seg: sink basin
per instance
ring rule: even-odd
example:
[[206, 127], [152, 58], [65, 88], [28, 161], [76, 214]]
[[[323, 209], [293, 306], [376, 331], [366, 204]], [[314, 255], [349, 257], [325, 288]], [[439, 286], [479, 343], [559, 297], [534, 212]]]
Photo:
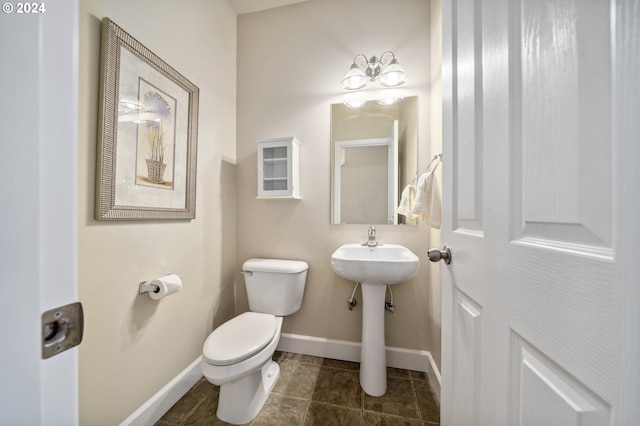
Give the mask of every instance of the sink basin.
[[336, 274], [350, 281], [372, 284], [387, 285], [399, 284], [413, 277], [419, 269], [419, 257], [403, 246], [395, 244], [385, 244], [380, 246], [370, 247], [359, 244], [345, 244], [338, 248], [331, 256], [331, 265]]

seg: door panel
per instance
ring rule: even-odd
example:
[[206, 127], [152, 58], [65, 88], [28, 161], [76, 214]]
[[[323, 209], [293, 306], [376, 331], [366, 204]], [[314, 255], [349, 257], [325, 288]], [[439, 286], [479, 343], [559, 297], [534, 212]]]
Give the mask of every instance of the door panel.
[[456, 369], [453, 373], [454, 388], [460, 389], [458, 397], [454, 402], [455, 421], [459, 424], [473, 424], [473, 420], [479, 416], [479, 401], [477, 389], [466, 386], [468, 377], [475, 377], [474, 382], [479, 383], [480, 366], [482, 337], [482, 308], [461, 292], [457, 291], [453, 308], [454, 313], [453, 326], [454, 331], [453, 353]]
[[602, 1], [585, 2], [580, 0], [548, 2], [539, 1], [513, 2], [510, 44], [513, 48], [511, 102], [514, 115], [512, 125], [512, 144], [520, 153], [512, 164], [512, 191], [518, 198], [519, 203], [513, 211], [514, 238], [548, 247], [611, 256], [612, 232], [611, 223], [612, 193], [610, 101], [611, 95], [609, 16], [607, 4]]
[[483, 199], [482, 172], [482, 116], [478, 114], [481, 110], [481, 47], [476, 36], [476, 31], [480, 31], [481, 10], [475, 7], [475, 0], [461, 0], [459, 4], [456, 25], [460, 28], [466, 28], [465, 32], [460, 32], [456, 48], [458, 57], [466, 59], [456, 63], [457, 86], [455, 95], [457, 105], [455, 123], [454, 151], [455, 177], [454, 193], [455, 205], [455, 228], [465, 229], [480, 232], [482, 228]]
[[640, 229], [629, 213], [640, 208], [637, 188], [640, 183], [638, 144], [640, 129], [639, 83], [629, 78], [640, 73], [640, 6], [632, 1], [568, 0], [452, 0], [443, 3], [443, 243], [452, 248], [453, 262], [442, 266], [443, 293], [442, 425], [588, 425], [633, 424], [639, 411], [632, 402], [640, 400], [640, 372], [634, 359], [640, 359], [640, 317], [638, 313], [640, 269], [630, 261], [629, 247], [639, 252]]
[[600, 425], [609, 424], [611, 414], [609, 405], [602, 400], [576, 379], [544, 355], [514, 333], [513, 338], [513, 359], [510, 383], [512, 387], [510, 392], [512, 400], [511, 425], [539, 426]]

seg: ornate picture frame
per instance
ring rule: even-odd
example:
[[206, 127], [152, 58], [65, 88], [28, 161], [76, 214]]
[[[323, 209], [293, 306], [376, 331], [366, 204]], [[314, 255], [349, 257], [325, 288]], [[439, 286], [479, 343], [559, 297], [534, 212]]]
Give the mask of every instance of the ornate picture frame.
[[197, 130], [199, 89], [192, 83], [108, 18], [102, 20], [102, 39], [98, 146], [97, 153], [95, 218], [99, 220], [195, 219]]

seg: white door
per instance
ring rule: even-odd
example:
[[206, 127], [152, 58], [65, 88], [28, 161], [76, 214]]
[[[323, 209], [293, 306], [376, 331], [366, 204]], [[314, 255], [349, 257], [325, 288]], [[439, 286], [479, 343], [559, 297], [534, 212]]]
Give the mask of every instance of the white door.
[[78, 0], [33, 3], [4, 2], [0, 16], [0, 178], [0, 206], [0, 270], [2, 274], [0, 309], [2, 315], [0, 369], [0, 423], [10, 425], [73, 425], [78, 424], [77, 347], [48, 359], [41, 359], [42, 326], [41, 315], [45, 311], [77, 301], [77, 119], [78, 83], [77, 78]]
[[638, 222], [640, 200], [640, 4], [637, 0], [452, 0], [443, 2], [443, 90], [444, 94], [443, 243], [452, 248], [452, 264], [442, 264], [443, 296], [442, 425], [640, 425], [640, 229]]

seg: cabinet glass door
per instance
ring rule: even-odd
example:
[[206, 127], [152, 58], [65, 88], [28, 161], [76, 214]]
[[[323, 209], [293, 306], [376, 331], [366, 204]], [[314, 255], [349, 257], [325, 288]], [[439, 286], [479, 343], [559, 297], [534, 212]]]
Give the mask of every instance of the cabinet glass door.
[[264, 191], [286, 191], [288, 188], [288, 183], [289, 179], [288, 174], [288, 148], [285, 146], [278, 146], [274, 147], [267, 147], [263, 148], [263, 187]]

